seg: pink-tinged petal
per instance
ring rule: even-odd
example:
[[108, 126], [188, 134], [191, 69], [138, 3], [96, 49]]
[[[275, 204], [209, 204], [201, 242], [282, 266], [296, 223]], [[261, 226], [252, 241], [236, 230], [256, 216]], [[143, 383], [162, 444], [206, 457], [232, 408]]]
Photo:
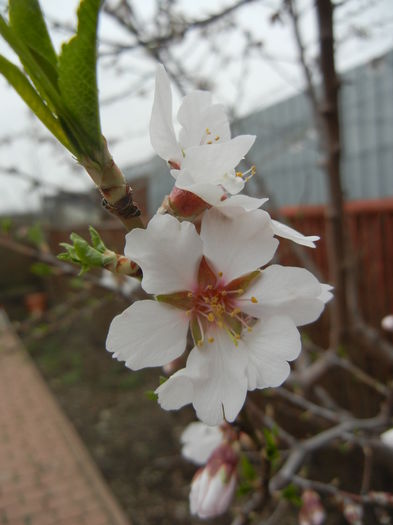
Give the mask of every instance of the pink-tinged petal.
[[156, 72], [156, 83], [154, 99], [150, 123], [150, 139], [153, 148], [159, 156], [165, 160], [172, 160], [180, 163], [182, 157], [181, 149], [177, 141], [172, 120], [172, 97], [170, 83], [164, 67], [159, 65]]
[[258, 321], [253, 327], [252, 332], [244, 334], [243, 340], [248, 356], [248, 365], [247, 369], [248, 381], [248, 389], [253, 390], [257, 388], [276, 387], [283, 383], [290, 373], [290, 368], [287, 361], [291, 361], [297, 358], [301, 349], [301, 345], [300, 334], [291, 318], [283, 316], [277, 316], [264, 318], [263, 321]]
[[200, 235], [203, 241], [203, 248], [204, 254], [213, 265], [217, 272], [222, 272], [224, 281], [228, 282], [240, 276], [255, 270], [269, 262], [277, 249], [278, 242], [273, 235], [269, 223], [269, 217], [267, 213], [261, 210], [256, 210], [245, 213], [243, 209], [234, 208], [230, 218], [214, 208], [204, 213], [202, 220], [201, 231]]
[[215, 206], [220, 209], [220, 211], [226, 215], [231, 216], [232, 212], [232, 209], [238, 207], [243, 209], [246, 211], [250, 211], [255, 210], [259, 208], [269, 200], [268, 198], [263, 198], [259, 199], [245, 195], [235, 195], [221, 201], [221, 202]]
[[252, 316], [261, 318], [265, 315], [285, 315], [291, 317], [297, 326], [299, 326], [313, 322], [319, 317], [324, 308], [324, 303], [320, 296], [324, 293], [320, 283], [309, 271], [302, 268], [288, 267], [277, 265], [272, 265], [262, 271], [261, 276], [247, 291], [241, 299], [255, 297], [258, 302], [246, 301], [241, 302], [242, 310]]
[[271, 219], [272, 227], [274, 234], [292, 241], [303, 246], [315, 248], [316, 246], [314, 242], [319, 240], [321, 238], [318, 236], [305, 236], [296, 230], [278, 221]]
[[218, 426], [209, 426], [201, 422], [191, 422], [186, 428], [182, 434], [180, 440], [182, 444], [182, 455], [187, 459], [199, 465], [205, 464], [213, 452], [223, 441], [223, 434]]
[[250, 149], [255, 140], [255, 136], [247, 135], [242, 135], [226, 142], [215, 144], [192, 147], [187, 149], [185, 153], [185, 157], [182, 163], [182, 168], [189, 172], [196, 182], [207, 182], [220, 184], [224, 175], [235, 168]]
[[125, 254], [140, 265], [143, 271], [142, 286], [146, 292], [153, 294], [163, 294], [192, 289], [196, 281], [198, 268], [202, 255], [202, 242], [195, 229], [194, 225], [189, 222], [181, 222], [169, 215], [155, 215], [150, 221], [146, 230], [140, 229], [135, 229], [126, 235]]
[[121, 314], [115, 317], [110, 326], [106, 344], [107, 350], [112, 353], [114, 358], [125, 362], [128, 367], [134, 370], [138, 370], [145, 367], [162, 366], [175, 359], [183, 353], [185, 348], [188, 328], [188, 320], [183, 311], [174, 308], [148, 299], [134, 303]]

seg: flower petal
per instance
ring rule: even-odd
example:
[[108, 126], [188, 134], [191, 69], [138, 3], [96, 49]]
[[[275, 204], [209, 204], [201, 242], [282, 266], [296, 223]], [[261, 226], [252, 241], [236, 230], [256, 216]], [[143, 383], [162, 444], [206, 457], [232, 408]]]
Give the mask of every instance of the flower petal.
[[172, 97], [170, 83], [164, 67], [160, 64], [157, 68], [156, 75], [156, 83], [154, 99], [149, 130], [151, 143], [153, 148], [159, 156], [165, 160], [172, 160], [180, 163], [182, 156], [181, 149], [177, 141], [172, 120]]
[[182, 455], [187, 459], [199, 465], [205, 464], [213, 452], [223, 441], [223, 434], [218, 426], [209, 426], [201, 422], [192, 422], [185, 429], [181, 436], [182, 450]]
[[241, 194], [243, 195], [235, 195], [228, 198], [224, 200], [220, 201], [220, 203], [215, 205], [220, 209], [220, 211], [226, 215], [231, 216], [231, 212], [232, 208], [237, 207], [242, 208], [247, 211], [251, 211], [259, 208], [269, 200], [268, 198], [262, 198], [260, 199]]
[[161, 366], [166, 364], [180, 356], [185, 350], [188, 327], [188, 320], [183, 312], [170, 306], [164, 305], [151, 300], [142, 300], [134, 303], [121, 314], [115, 317], [110, 326], [106, 344], [107, 350], [113, 353], [113, 357], [120, 361], [124, 361], [129, 368], [136, 370], [146, 367]]
[[187, 172], [183, 170], [179, 170], [177, 173], [177, 178], [175, 184], [177, 188], [185, 190], [190, 192], [198, 196], [202, 199], [209, 204], [213, 206], [217, 206], [221, 202], [221, 198], [225, 195], [224, 191], [218, 185], [207, 182], [203, 182], [197, 183]]
[[184, 97], [183, 102], [179, 109], [177, 117], [182, 127], [179, 136], [179, 141], [183, 149], [211, 142], [215, 143], [230, 140], [230, 128], [229, 123], [224, 106], [217, 104], [211, 104], [211, 94], [205, 91], [194, 91]]
[[266, 317], [254, 325], [251, 333], [245, 333], [243, 341], [248, 353], [248, 364], [247, 368], [248, 382], [248, 389], [253, 390], [256, 388], [277, 387], [284, 382], [290, 372], [290, 368], [287, 361], [291, 361], [297, 358], [301, 349], [301, 344], [300, 335], [293, 321], [288, 317], [282, 316]]
[[199, 263], [202, 256], [202, 242], [195, 229], [194, 225], [188, 222], [181, 222], [169, 215], [161, 215], [157, 214], [151, 219], [146, 230], [136, 228], [126, 235], [125, 254], [140, 265], [143, 271], [142, 286], [146, 292], [154, 294], [163, 294], [192, 289], [196, 281]]
[[315, 248], [316, 246], [314, 242], [319, 240], [321, 238], [318, 236], [305, 236], [296, 230], [278, 221], [271, 219], [272, 228], [274, 233], [279, 236], [290, 240], [298, 244], [309, 247]]
[[187, 149], [185, 153], [185, 157], [182, 163], [182, 168], [189, 172], [196, 182], [208, 182], [217, 184], [221, 183], [226, 173], [234, 169], [249, 150], [255, 141], [255, 136], [247, 135], [242, 135], [226, 142], [215, 144], [192, 147]]
[[[242, 299], [249, 298], [249, 301], [242, 302], [242, 310], [252, 316], [261, 318], [265, 315], [287, 315], [299, 326], [313, 322], [319, 317], [324, 308], [324, 301], [320, 298], [323, 291], [320, 283], [309, 271], [302, 268], [288, 267], [277, 265], [272, 265], [262, 271], [261, 277], [247, 290]], [[257, 303], [250, 301], [253, 296], [257, 299]]]
[[[245, 350], [241, 347], [241, 343], [236, 347], [224, 331], [219, 330], [214, 333], [214, 342], [206, 344], [203, 348], [194, 348], [188, 357], [186, 368], [173, 375], [162, 385], [156, 391], [159, 396], [159, 404], [166, 409], [175, 409], [185, 405], [183, 393], [188, 400], [190, 395], [193, 404], [199, 419], [209, 425], [217, 425], [223, 422], [224, 414], [227, 421], [234, 421], [244, 403], [247, 391], [247, 379], [245, 371], [247, 364], [247, 358]], [[183, 398], [181, 402], [176, 398], [180, 394]], [[187, 377], [190, 383], [185, 382]]]
[[242, 275], [254, 270], [265, 264], [273, 257], [279, 242], [274, 237], [269, 224], [269, 217], [267, 213], [261, 210], [256, 210], [245, 213], [243, 209], [233, 208], [231, 217], [226, 216], [214, 208], [204, 213], [202, 220], [201, 233], [204, 254], [214, 266], [217, 272], [222, 272], [224, 281], [228, 282]]

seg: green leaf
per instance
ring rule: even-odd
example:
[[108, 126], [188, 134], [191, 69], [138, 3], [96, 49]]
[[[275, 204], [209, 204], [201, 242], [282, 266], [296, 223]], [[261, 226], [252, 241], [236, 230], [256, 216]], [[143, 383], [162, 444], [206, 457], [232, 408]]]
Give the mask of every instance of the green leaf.
[[29, 241], [37, 247], [40, 248], [45, 241], [45, 238], [44, 233], [40, 224], [39, 223], [35, 223], [28, 229], [27, 233], [27, 237]]
[[288, 501], [299, 508], [302, 504], [302, 501], [299, 494], [299, 490], [296, 486], [291, 483], [290, 482], [281, 492], [281, 496]]
[[272, 431], [264, 427], [263, 431], [265, 440], [265, 452], [266, 456], [272, 464], [273, 467], [278, 462], [280, 458], [280, 454], [278, 449], [276, 437], [276, 433], [273, 428]]
[[257, 475], [255, 468], [253, 466], [250, 462], [248, 458], [243, 454], [240, 459], [240, 463], [241, 473], [244, 478], [248, 481], [252, 481], [256, 479]]
[[39, 262], [35, 262], [37, 263], [33, 263], [30, 267], [30, 271], [34, 274], [41, 277], [45, 277], [49, 276], [53, 274], [53, 270], [52, 267], [45, 263]]
[[14, 31], [30, 50], [39, 64], [53, 84], [57, 86], [57, 56], [50, 38], [43, 16], [38, 0], [9, 0], [9, 12], [10, 26]]
[[78, 10], [78, 26], [76, 35], [67, 43], [63, 45], [59, 60], [59, 87], [63, 101], [73, 118], [78, 124], [85, 136], [83, 142], [78, 135], [79, 142], [85, 147], [87, 154], [94, 158], [94, 154], [101, 147], [101, 132], [99, 116], [96, 74], [97, 48], [96, 48], [98, 15], [102, 0], [82, 0]]
[[150, 390], [148, 391], [146, 391], [145, 394], [147, 398], [153, 401], [157, 401], [158, 400], [158, 396], [154, 391]]
[[89, 226], [89, 231], [91, 239], [92, 245], [95, 249], [102, 253], [104, 253], [107, 249], [101, 237], [97, 231], [96, 229], [91, 226]]
[[26, 77], [18, 68], [4, 57], [0, 55], [0, 72], [6, 79], [24, 101], [33, 112], [56, 138], [70, 151], [74, 154], [74, 151], [65, 134], [59, 121], [52, 113]]

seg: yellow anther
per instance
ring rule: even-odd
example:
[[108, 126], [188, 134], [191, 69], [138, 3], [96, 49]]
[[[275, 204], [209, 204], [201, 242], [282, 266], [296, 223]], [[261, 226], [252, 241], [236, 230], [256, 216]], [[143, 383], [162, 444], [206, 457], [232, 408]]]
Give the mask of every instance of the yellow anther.
[[212, 144], [212, 141], [207, 141], [207, 144]]
[[241, 172], [236, 172], [236, 177], [238, 177], [242, 178], [243, 177], [243, 173]]
[[258, 301], [253, 295], [251, 298], [251, 302], [255, 304], [256, 303], [258, 303]]
[[215, 318], [214, 314], [211, 312], [210, 312], [207, 317], [210, 322], [214, 322]]
[[219, 327], [219, 328], [223, 328], [223, 322], [222, 321], [218, 321], [217, 324]]
[[208, 340], [209, 343], [213, 343], [214, 341], [214, 337], [209, 337]]
[[203, 345], [203, 340], [198, 340], [197, 342], [197, 346], [200, 347]]
[[193, 297], [193, 291], [192, 293], [191, 291], [187, 293], [187, 297], [191, 297], [189, 298]]
[[240, 288], [240, 289], [237, 290], [237, 292], [240, 296], [241, 295], [244, 293], [244, 290]]
[[224, 296], [228, 295], [227, 294], [227, 293], [224, 289], [222, 292], [221, 290], [221, 295]]
[[210, 284], [206, 286], [206, 290], [208, 290], [212, 289], [212, 285]]
[[248, 327], [247, 330], [248, 332], [252, 332], [252, 327]]
[[251, 174], [254, 176], [256, 173], [256, 167], [254, 164], [251, 168]]
[[186, 313], [187, 316], [190, 316], [192, 312], [192, 310], [187, 310]]
[[214, 140], [217, 141], [220, 139], [220, 136], [216, 136]]
[[221, 272], [218, 272], [218, 276], [221, 277], [223, 276], [223, 272], [219, 271]]
[[215, 296], [211, 299], [211, 303], [214, 305], [217, 304], [218, 300], [218, 298], [219, 297]]
[[238, 308], [235, 308], [230, 314], [231, 317], [233, 317], [241, 312], [242, 311]]
[[210, 129], [209, 128], [205, 128], [207, 129], [205, 130], [207, 135], [210, 135], [211, 133]]

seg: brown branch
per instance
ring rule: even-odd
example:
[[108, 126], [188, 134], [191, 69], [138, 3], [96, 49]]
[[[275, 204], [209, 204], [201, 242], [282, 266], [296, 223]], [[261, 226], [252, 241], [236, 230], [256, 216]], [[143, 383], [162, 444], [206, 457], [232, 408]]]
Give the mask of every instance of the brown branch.
[[379, 427], [383, 427], [387, 422], [387, 416], [384, 413], [373, 418], [365, 419], [349, 419], [306, 440], [300, 442], [293, 448], [284, 464], [271, 480], [269, 486], [271, 493], [275, 491], [280, 490], [291, 482], [295, 474], [304, 463], [308, 455], [314, 451], [327, 445], [338, 438], [344, 437], [348, 439], [348, 432], [364, 429], [362, 430], [370, 429], [374, 430]]

